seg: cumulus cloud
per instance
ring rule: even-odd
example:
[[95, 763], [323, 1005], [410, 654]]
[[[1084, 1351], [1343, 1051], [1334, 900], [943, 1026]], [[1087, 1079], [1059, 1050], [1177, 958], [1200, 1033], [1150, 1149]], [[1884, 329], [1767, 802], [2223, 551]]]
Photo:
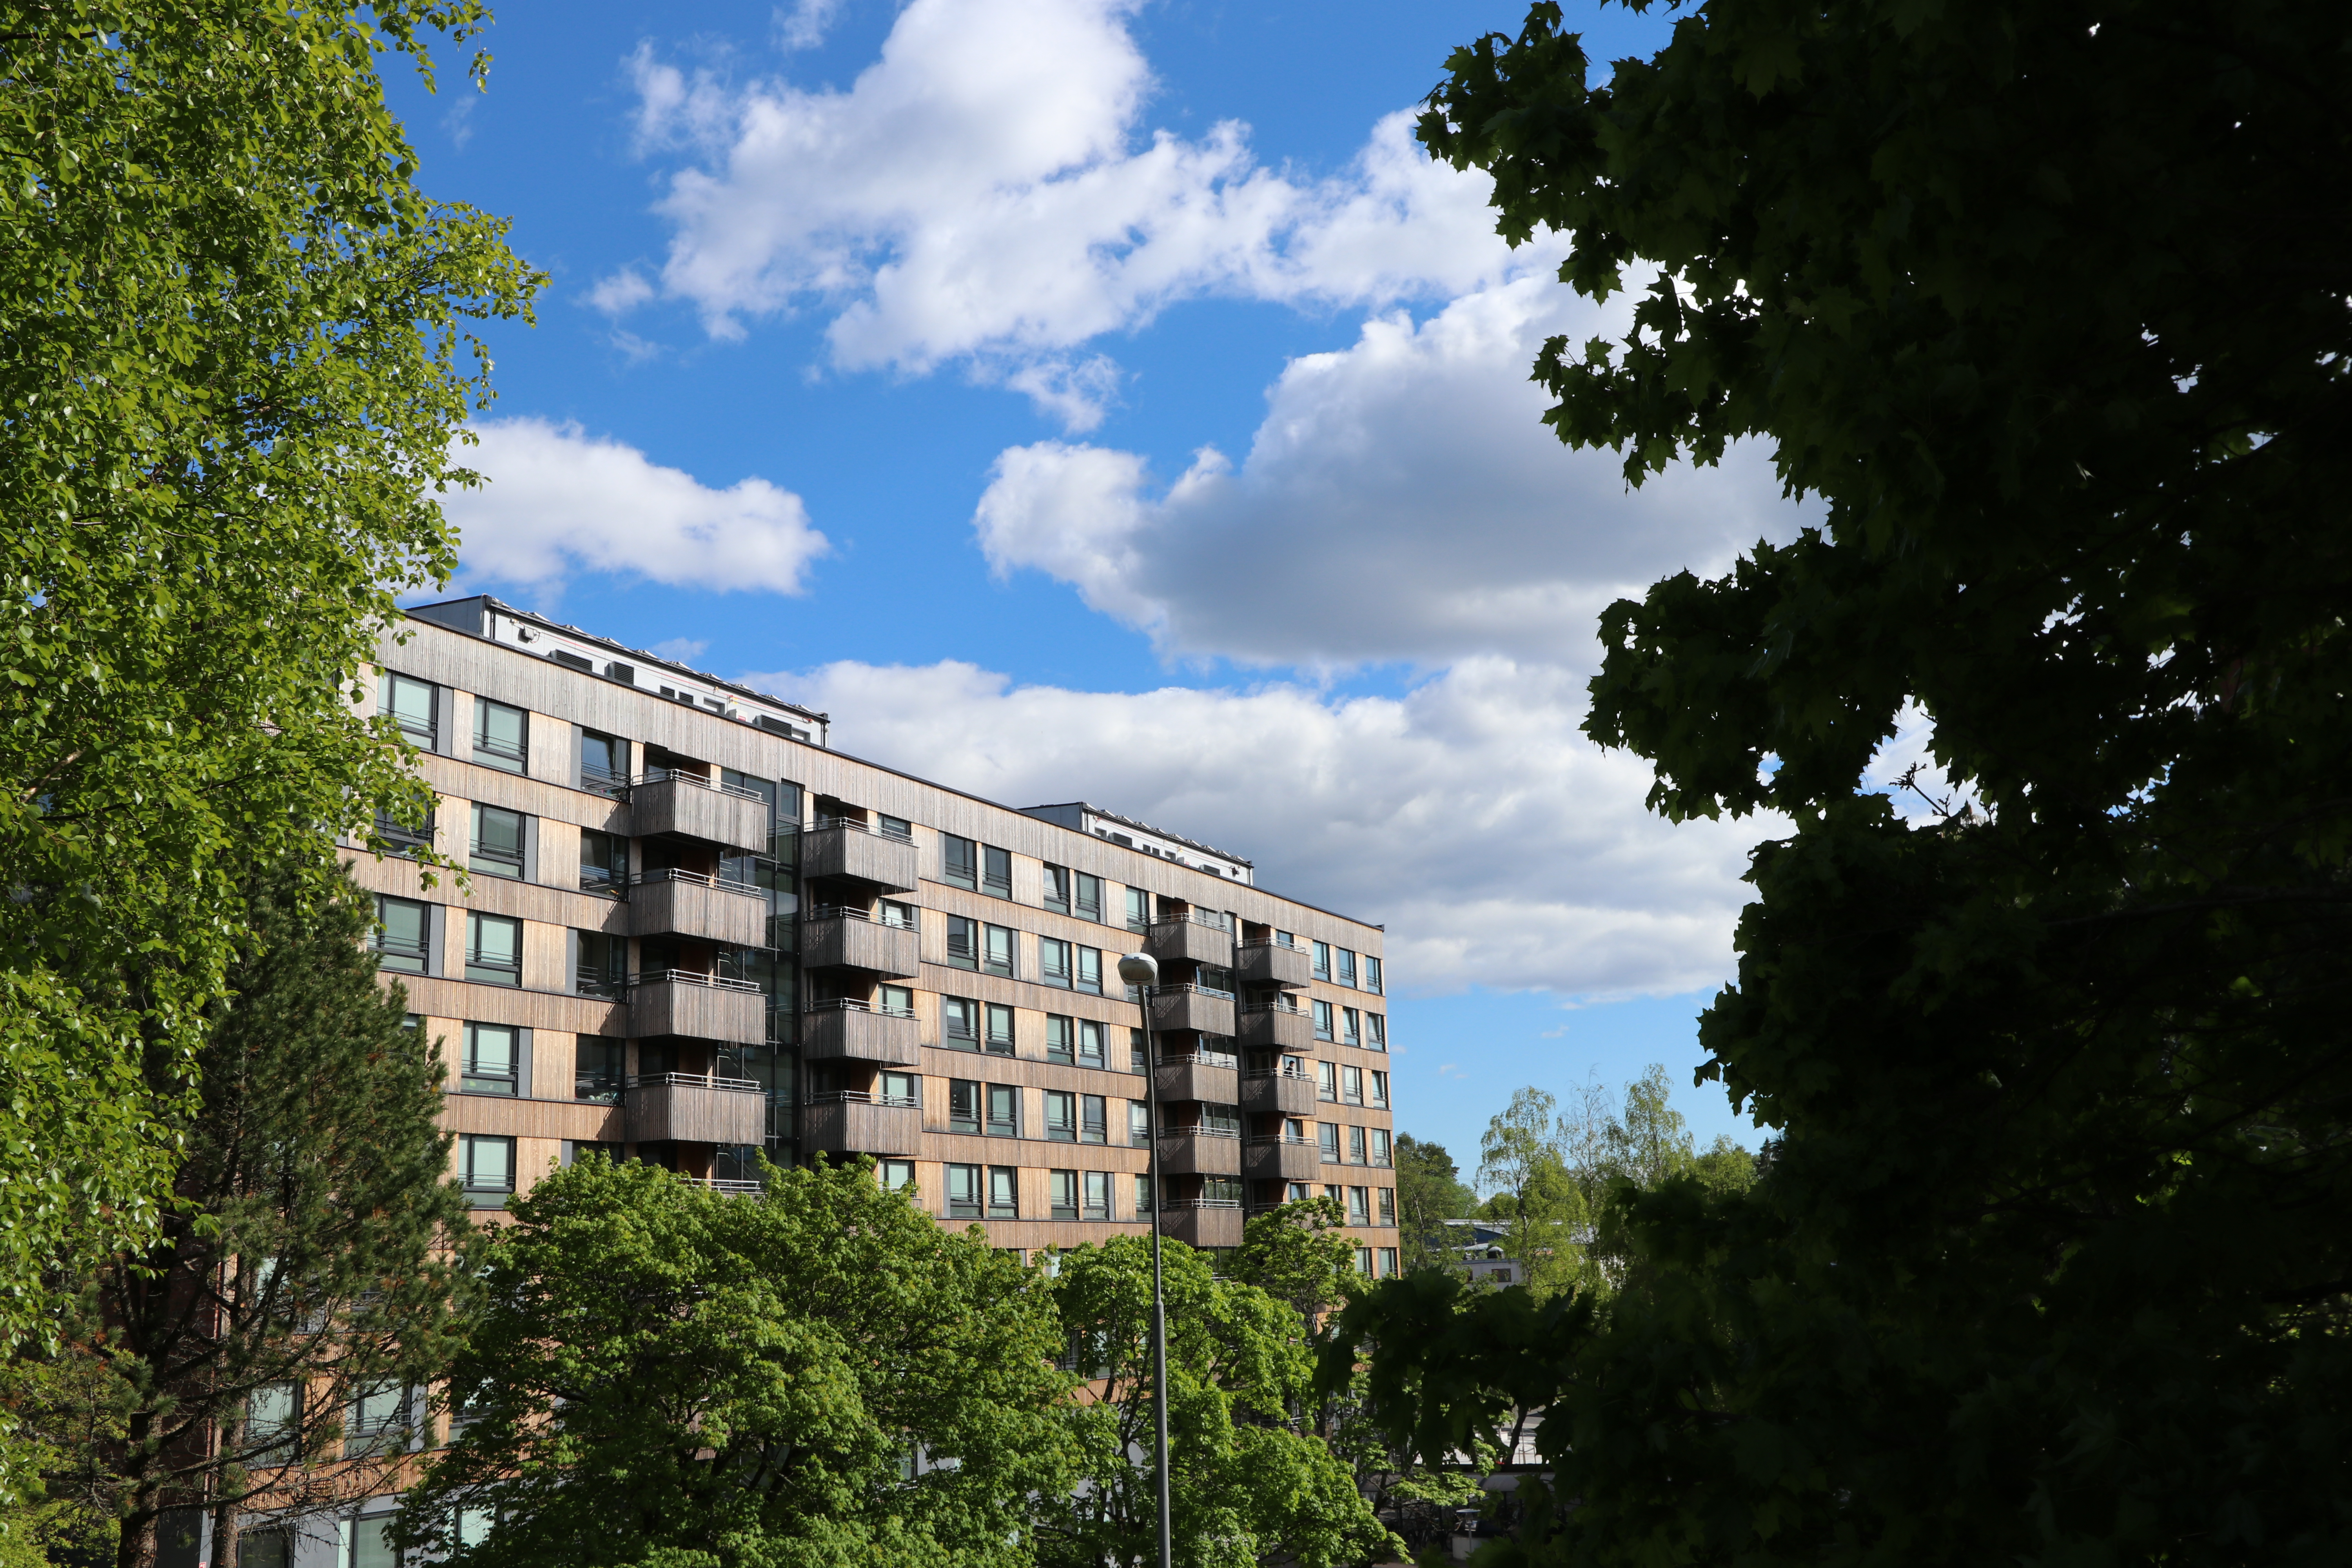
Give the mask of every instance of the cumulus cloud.
[[520, 417], [474, 426], [478, 446], [457, 450], [457, 459], [488, 477], [486, 488], [442, 497], [445, 510], [459, 530], [465, 575], [552, 592], [581, 570], [614, 573], [679, 586], [801, 593], [810, 563], [830, 548], [824, 535], [811, 526], [802, 498], [762, 479], [749, 478], [723, 489], [708, 487], [682, 470], [656, 464], [633, 447], [587, 434], [580, 426]]
[[[807, 307], [831, 310], [830, 352], [836, 365], [923, 371], [958, 358], [1053, 362], [1091, 338], [1143, 322], [1174, 300], [1205, 294], [1360, 304], [1450, 294], [1504, 275], [1515, 265], [1484, 207], [1490, 183], [1431, 163], [1412, 142], [1409, 114], [1381, 121], [1349, 170], [1328, 181], [1303, 180], [1257, 163], [1240, 123], [1220, 122], [1196, 140], [1144, 128], [1153, 76], [1127, 25], [1136, 0], [912, 0], [898, 16], [878, 58], [846, 90], [803, 89], [776, 79], [735, 83], [707, 68], [689, 72], [643, 48], [633, 58], [640, 149], [681, 160], [658, 206], [675, 230], [659, 288], [696, 306], [714, 335], [740, 334], [744, 318]], [[646, 297], [625, 279], [600, 297], [614, 308], [633, 308]]]
[[1738, 449], [1718, 468], [1677, 467], [1631, 491], [1613, 452], [1567, 450], [1538, 420], [1548, 400], [1527, 370], [1544, 337], [1622, 331], [1622, 303], [1601, 309], [1546, 279], [1528, 278], [1480, 289], [1419, 324], [1402, 313], [1367, 321], [1355, 345], [1293, 361], [1268, 394], [1268, 413], [1240, 465], [1207, 448], [1161, 493], [1138, 454], [1048, 440], [1002, 453], [974, 516], [978, 542], [999, 574], [1034, 568], [1075, 585], [1091, 606], [1152, 633], [1165, 651], [1265, 664], [1429, 663], [1490, 652], [1590, 668], [1598, 609], [1677, 568], [1719, 571], [1743, 545], [1793, 532], [1801, 510], [1784, 501], [1760, 453]]
[[750, 677], [751, 681], [835, 714], [834, 742], [842, 749], [1018, 805], [1082, 796], [1252, 858], [1263, 887], [1388, 925], [1389, 968], [1400, 986], [1429, 993], [1468, 986], [1546, 987], [1582, 997], [1676, 994], [1715, 983], [1727, 974], [1746, 848], [1761, 834], [1756, 822], [1670, 826], [1642, 810], [1649, 770], [1635, 758], [1601, 753], [1574, 731], [1585, 707], [1581, 680], [1562, 669], [1484, 657], [1465, 661], [1404, 697], [1329, 699], [1292, 683], [1244, 690], [1168, 689], [1129, 695], [1023, 685], [962, 662], [904, 668], [838, 662], [810, 672]]

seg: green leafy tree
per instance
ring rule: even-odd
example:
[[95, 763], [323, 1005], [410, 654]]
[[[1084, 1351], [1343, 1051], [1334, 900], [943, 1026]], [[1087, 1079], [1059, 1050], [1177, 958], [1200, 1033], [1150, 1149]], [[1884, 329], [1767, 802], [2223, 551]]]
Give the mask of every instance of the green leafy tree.
[[762, 1197], [723, 1196], [643, 1163], [614, 1165], [593, 1154], [538, 1182], [486, 1251], [485, 1294], [447, 1385], [454, 1436], [404, 1500], [397, 1534], [454, 1564], [762, 1568], [835, 1563], [1024, 1564], [1032, 1561], [1029, 1498], [1066, 1493], [1071, 1481], [1057, 1410], [1070, 1382], [1052, 1366], [1062, 1349], [1048, 1290], [976, 1228], [948, 1232], [858, 1164], [772, 1172]]
[[1588, 1250], [1592, 1224], [1591, 1207], [1565, 1163], [1563, 1134], [1555, 1095], [1531, 1087], [1517, 1090], [1507, 1109], [1493, 1117], [1481, 1142], [1480, 1183], [1494, 1191], [1489, 1216], [1510, 1226], [1502, 1248], [1517, 1264], [1518, 1283], [1543, 1297], [1580, 1288], [1591, 1276]]
[[[1269, 1559], [1323, 1568], [1362, 1563], [1391, 1542], [1359, 1492], [1353, 1473], [1307, 1426], [1314, 1366], [1298, 1311], [1257, 1287], [1214, 1277], [1207, 1256], [1180, 1243], [1165, 1243], [1163, 1262], [1168, 1341], [1171, 1535], [1178, 1563], [1189, 1568], [1242, 1568]], [[1084, 1484], [1074, 1492], [1041, 1493], [1036, 1560], [1057, 1568], [1149, 1562], [1155, 1548], [1156, 1505], [1149, 1336], [1151, 1278], [1149, 1239], [1122, 1236], [1058, 1255], [1052, 1285], [1075, 1366], [1094, 1388], [1061, 1413]], [[1302, 1229], [1310, 1245], [1297, 1248], [1262, 1235], [1260, 1253], [1310, 1253], [1318, 1238]], [[1311, 1270], [1285, 1267], [1285, 1279], [1312, 1286]]]
[[[126, 1568], [152, 1560], [158, 1519], [167, 1505], [209, 1508], [217, 1540], [234, 1542], [245, 1505], [259, 1497], [274, 1513], [331, 1509], [383, 1480], [404, 1453], [420, 1391], [451, 1350], [451, 1300], [461, 1298], [468, 1226], [462, 1195], [449, 1180], [439, 1054], [407, 1021], [401, 989], [382, 987], [363, 941], [373, 925], [373, 901], [345, 880], [330, 898], [313, 895], [316, 868], [305, 859], [256, 877], [246, 897], [254, 929], [197, 1059], [186, 1150], [156, 1244], [105, 1261], [71, 1284], [63, 1354], [27, 1342], [19, 1366], [37, 1380], [16, 1411], [48, 1461], [41, 1477], [52, 1507], [118, 1524], [109, 1558]], [[176, 1053], [157, 1050], [151, 1070], [182, 1071]], [[159, 1101], [177, 1097], [178, 1085], [152, 1082]]]
[[[1422, 131], [1437, 155], [1491, 172], [1503, 233], [1571, 236], [1564, 279], [1591, 296], [1640, 289], [1622, 340], [1549, 343], [1536, 367], [1563, 439], [1618, 449], [1630, 480], [1755, 439], [1822, 521], [1709, 582], [1681, 574], [1607, 612], [1589, 732], [1652, 760], [1665, 816], [1777, 811], [1790, 831], [1755, 852], [1737, 979], [1701, 1020], [1706, 1068], [1775, 1132], [1769, 1167], [1743, 1193], [1678, 1176], [1629, 1205], [1637, 1268], [1612, 1304], [1547, 1303], [1533, 1331], [1417, 1384], [1439, 1413], [1463, 1389], [1554, 1400], [1544, 1442], [1574, 1512], [1532, 1522], [1517, 1559], [1605, 1563], [2325, 1563], [2352, 1554], [2352, 1342], [2344, 1334], [2352, 1270], [2352, 1049], [2347, 1019], [2351, 603], [2352, 254], [2340, 231], [2352, 191], [2352, 18], [2316, 0], [1776, 5], [1709, 0], [1653, 59], [1619, 61], [1601, 86], [1556, 5], [1454, 54]], [[1909, 715], [1929, 734], [1901, 817], [1872, 759]], [[1418, 1353], [1391, 1318], [1381, 1352]]]
[[1460, 1180], [1457, 1165], [1443, 1145], [1400, 1133], [1394, 1142], [1394, 1159], [1401, 1257], [1403, 1268], [1454, 1266], [1459, 1259], [1444, 1221], [1470, 1217], [1477, 1204], [1476, 1194]]
[[403, 591], [445, 579], [454, 547], [435, 495], [475, 478], [450, 456], [470, 406], [487, 400], [487, 361], [472, 354], [469, 319], [525, 316], [538, 279], [506, 249], [504, 224], [415, 191], [416, 160], [384, 105], [374, 58], [386, 49], [425, 63], [428, 34], [465, 35], [487, 16], [475, 0], [287, 5], [276, 0], [106, 0], [68, 6], [9, 0], [0, 21], [0, 1337], [46, 1331], [57, 1319], [37, 1283], [62, 1248], [144, 1245], [168, 1190], [184, 1106], [156, 1100], [145, 1057], [160, 1048], [190, 1064], [247, 923], [235, 868], [270, 861], [326, 830], [364, 835], [379, 812], [413, 820], [427, 801], [382, 726], [356, 719], [349, 689]]

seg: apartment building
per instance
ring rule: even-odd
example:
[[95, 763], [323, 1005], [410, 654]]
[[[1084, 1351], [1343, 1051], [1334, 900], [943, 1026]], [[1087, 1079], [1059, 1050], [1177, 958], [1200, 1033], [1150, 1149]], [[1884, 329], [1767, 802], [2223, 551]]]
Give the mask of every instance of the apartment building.
[[[451, 1063], [446, 1113], [466, 1190], [487, 1211], [587, 1149], [655, 1163], [725, 1191], [756, 1191], [757, 1162], [864, 1155], [942, 1222], [984, 1224], [997, 1246], [1031, 1252], [1147, 1228], [1155, 1198], [1169, 1235], [1206, 1248], [1236, 1246], [1247, 1213], [1309, 1194], [1339, 1199], [1366, 1273], [1396, 1271], [1390, 1075], [1381, 929], [1260, 889], [1250, 860], [1081, 802], [1015, 809], [832, 751], [828, 717], [478, 596], [419, 608], [384, 638], [375, 699], [412, 742], [438, 803], [429, 822], [377, 826], [395, 847], [429, 844], [471, 874], [428, 882], [416, 860], [348, 851], [379, 904], [381, 960]], [[1152, 953], [1161, 983], [1145, 998], [1117, 980], [1118, 955]], [[1149, 1125], [1145, 1073], [1156, 1073], [1162, 1126]], [[1156, 1136], [1164, 1185], [1151, 1192], [1147, 1160]], [[1147, 1062], [1141, 1008], [1149, 1006], [1158, 1056]]]

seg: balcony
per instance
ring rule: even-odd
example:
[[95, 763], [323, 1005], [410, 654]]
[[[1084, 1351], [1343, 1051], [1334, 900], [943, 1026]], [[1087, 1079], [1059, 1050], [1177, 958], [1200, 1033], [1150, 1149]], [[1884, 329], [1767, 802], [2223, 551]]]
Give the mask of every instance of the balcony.
[[1265, 941], [1243, 943], [1236, 950], [1234, 968], [1238, 979], [1245, 984], [1278, 984], [1287, 989], [1304, 989], [1309, 983], [1309, 954], [1306, 949]]
[[1230, 1037], [1234, 1033], [1235, 1003], [1232, 994], [1192, 984], [1164, 984], [1153, 987], [1150, 997], [1152, 1027], [1160, 1033], [1188, 1031]]
[[1156, 921], [1147, 930], [1145, 951], [1162, 964], [1174, 961], [1190, 961], [1226, 969], [1232, 966], [1234, 949], [1232, 937], [1220, 918], [1195, 911], [1181, 916]]
[[887, 892], [908, 892], [918, 886], [918, 852], [912, 840], [886, 834], [852, 819], [820, 819], [817, 826], [800, 835], [801, 870], [805, 878], [846, 878]]
[[1319, 1180], [1321, 1155], [1318, 1146], [1310, 1140], [1286, 1137], [1255, 1142], [1244, 1144], [1244, 1173], [1250, 1178], [1291, 1181]]
[[677, 835], [740, 849], [766, 853], [770, 846], [770, 807], [761, 796], [735, 787], [714, 784], [695, 773], [656, 769], [631, 789], [631, 832], [639, 837]]
[[1163, 1059], [1156, 1069], [1156, 1090], [1162, 1104], [1188, 1101], [1204, 1101], [1214, 1104], [1236, 1104], [1239, 1091], [1239, 1071], [1229, 1058], [1196, 1058], [1189, 1059]]
[[1163, 1174], [1239, 1174], [1242, 1168], [1242, 1144], [1236, 1132], [1218, 1129], [1189, 1128], [1171, 1130], [1159, 1140], [1159, 1152]]
[[765, 1088], [757, 1081], [706, 1075], [672, 1073], [631, 1079], [624, 1101], [625, 1137], [633, 1142], [683, 1142], [730, 1145], [761, 1144], [766, 1133], [767, 1102]]
[[690, 937], [729, 946], [766, 946], [768, 901], [763, 890], [749, 884], [726, 880], [709, 875], [677, 869], [658, 869], [646, 872], [635, 884], [628, 903], [630, 934], [641, 937], [675, 935]]
[[755, 984], [688, 971], [671, 970], [645, 973], [635, 979], [629, 1016], [630, 1033], [638, 1037], [680, 1036], [738, 1044], [761, 1044], [766, 1042], [766, 996]]
[[919, 1060], [920, 1028], [912, 1014], [886, 1013], [860, 1002], [842, 1000], [814, 1003], [803, 1017], [801, 1054], [804, 1060], [844, 1059], [891, 1066], [912, 1065]]
[[1302, 1116], [1311, 1111], [1318, 1099], [1314, 1080], [1302, 1073], [1296, 1074], [1264, 1068], [1247, 1075], [1241, 1081], [1239, 1103], [1244, 1111]]
[[1302, 1009], [1276, 1003], [1257, 1004], [1240, 1010], [1235, 1038], [1239, 1045], [1253, 1047], [1273, 1047], [1290, 1052], [1307, 1052], [1313, 1046], [1313, 1027], [1310, 1015]]
[[919, 972], [919, 933], [914, 927], [891, 925], [873, 921], [864, 910], [826, 906], [813, 910], [801, 932], [802, 963], [807, 967], [847, 967], [890, 978], [914, 977]]
[[800, 1142], [804, 1149], [839, 1154], [908, 1155], [918, 1152], [922, 1136], [922, 1113], [918, 1104], [883, 1100], [860, 1091], [841, 1091], [834, 1094], [812, 1096], [802, 1113]]
[[1238, 1201], [1206, 1199], [1168, 1202], [1162, 1205], [1161, 1224], [1164, 1235], [1197, 1247], [1236, 1247], [1242, 1243], [1245, 1215]]

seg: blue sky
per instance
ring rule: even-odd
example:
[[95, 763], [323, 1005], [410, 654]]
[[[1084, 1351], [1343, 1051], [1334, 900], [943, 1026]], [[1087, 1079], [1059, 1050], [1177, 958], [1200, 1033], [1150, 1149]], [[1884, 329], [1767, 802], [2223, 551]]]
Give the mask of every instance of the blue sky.
[[[1745, 849], [1769, 824], [1664, 826], [1640, 808], [1647, 771], [1578, 735], [1600, 607], [1683, 565], [1709, 571], [1792, 519], [1755, 453], [1627, 493], [1612, 454], [1568, 453], [1541, 430], [1526, 366], [1544, 333], [1606, 331], [1622, 312], [1575, 299], [1549, 278], [1557, 241], [1515, 255], [1492, 237], [1483, 181], [1428, 165], [1401, 117], [1438, 81], [1452, 47], [1520, 21], [1515, 5], [1129, 4], [1065, 0], [700, 5], [690, 10], [507, 2], [484, 41], [496, 58], [486, 96], [445, 75], [438, 98], [393, 79], [432, 195], [511, 216], [516, 248], [551, 276], [536, 328], [493, 331], [499, 404], [478, 426], [488, 489], [451, 507], [466, 539], [461, 582], [834, 712], [838, 745], [1015, 804], [1084, 796], [1255, 858], [1265, 886], [1389, 924], [1400, 1126], [1472, 1158], [1484, 1121], [1521, 1084], [1620, 1083], [1657, 1060], [1688, 1081], [1696, 1012], [1728, 972]], [[1611, 6], [1580, 19], [1598, 60], [1655, 48], [1667, 24]], [[1678, 1097], [1697, 1132], [1758, 1139], [1711, 1089]]]

